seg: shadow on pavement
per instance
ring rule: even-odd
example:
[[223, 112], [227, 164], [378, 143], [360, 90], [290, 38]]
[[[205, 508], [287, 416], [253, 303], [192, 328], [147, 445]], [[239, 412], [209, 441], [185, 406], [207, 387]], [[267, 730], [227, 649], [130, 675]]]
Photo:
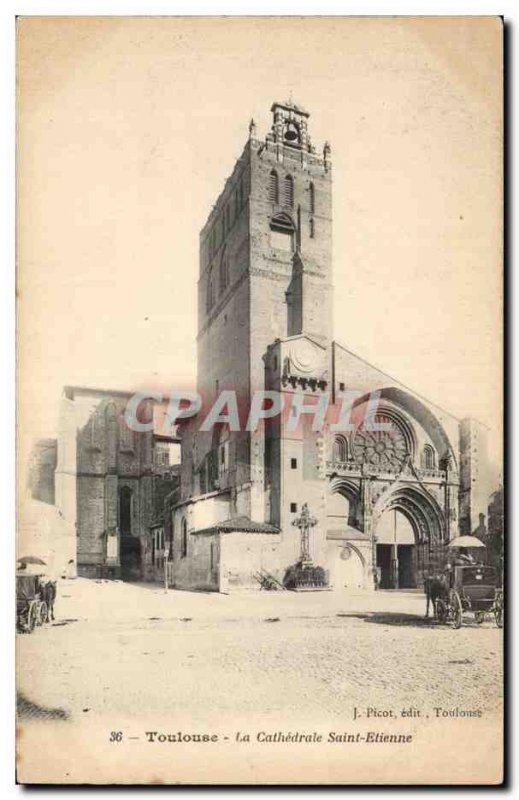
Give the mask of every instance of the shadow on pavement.
[[434, 619], [414, 614], [382, 612], [363, 613], [337, 614], [338, 617], [344, 617], [358, 619], [371, 623], [385, 625], [391, 625], [401, 627], [430, 627], [435, 626]]

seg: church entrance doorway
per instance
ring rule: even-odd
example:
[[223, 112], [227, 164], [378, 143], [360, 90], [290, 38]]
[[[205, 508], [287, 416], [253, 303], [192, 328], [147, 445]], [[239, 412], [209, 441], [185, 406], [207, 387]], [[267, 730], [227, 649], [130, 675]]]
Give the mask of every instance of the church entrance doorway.
[[379, 585], [381, 589], [407, 589], [416, 588], [417, 584], [416, 565], [416, 539], [412, 524], [402, 512], [396, 509], [391, 509], [384, 512], [377, 525], [377, 531], [376, 562]]
[[121, 543], [120, 558], [121, 564], [121, 579], [124, 581], [138, 581], [141, 577], [141, 544], [138, 537], [130, 535], [121, 535]]
[[122, 486], [119, 491], [118, 516], [118, 521], [120, 533], [120, 553], [121, 579], [125, 581], [136, 581], [141, 579], [141, 544], [139, 538], [133, 534], [133, 526], [134, 510], [133, 493], [131, 488], [127, 486]]
[[404, 486], [398, 488], [392, 493], [385, 495], [374, 512], [374, 531], [376, 550], [374, 554], [380, 588], [395, 589], [412, 589], [421, 588], [425, 577], [441, 558], [444, 546], [446, 525], [444, 513], [432, 496], [420, 487]]
[[407, 545], [403, 544], [398, 546], [397, 550], [398, 568], [398, 580], [399, 588], [416, 588], [415, 553], [416, 545]]

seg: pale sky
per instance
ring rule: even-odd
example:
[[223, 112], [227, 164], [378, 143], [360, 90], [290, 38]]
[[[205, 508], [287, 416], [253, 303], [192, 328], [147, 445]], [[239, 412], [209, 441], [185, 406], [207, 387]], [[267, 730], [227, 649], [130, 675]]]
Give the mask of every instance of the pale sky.
[[331, 142], [334, 188], [335, 338], [350, 349], [457, 416], [475, 416], [496, 432], [501, 418], [501, 202], [501, 23], [495, 18], [255, 18], [23, 18], [19, 24], [18, 199], [18, 248], [20, 411], [26, 436], [55, 436], [60, 393], [64, 383], [123, 389], [193, 386], [195, 372], [196, 284], [198, 269], [198, 233], [246, 141], [252, 116], [262, 137], [270, 127], [270, 104], [291, 97], [310, 111], [309, 129], [314, 145]]

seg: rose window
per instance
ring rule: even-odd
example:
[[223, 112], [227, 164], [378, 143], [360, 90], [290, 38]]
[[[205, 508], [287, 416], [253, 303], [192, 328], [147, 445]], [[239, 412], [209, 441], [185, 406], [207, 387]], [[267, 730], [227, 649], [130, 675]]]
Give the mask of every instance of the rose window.
[[362, 425], [357, 431], [354, 438], [353, 448], [355, 459], [358, 463], [366, 463], [373, 466], [393, 468], [401, 466], [409, 450], [406, 435], [400, 426], [384, 414], [379, 414], [374, 417], [375, 423], [382, 423], [386, 426], [386, 430], [369, 430]]

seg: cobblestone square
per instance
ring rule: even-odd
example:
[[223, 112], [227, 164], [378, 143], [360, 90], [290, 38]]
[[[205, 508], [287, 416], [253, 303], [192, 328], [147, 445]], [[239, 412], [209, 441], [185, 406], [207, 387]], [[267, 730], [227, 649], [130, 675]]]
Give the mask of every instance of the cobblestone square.
[[467, 615], [459, 631], [424, 620], [425, 599], [422, 594], [380, 592], [345, 596], [337, 593], [246, 592], [228, 596], [163, 590], [157, 586], [77, 580], [61, 583], [55, 623], [18, 637], [19, 690], [30, 703], [47, 708], [62, 709], [71, 719], [132, 714], [138, 701], [139, 708], [216, 721], [226, 714], [241, 716], [261, 712], [262, 717], [275, 719], [288, 714], [325, 720], [350, 718], [354, 705], [398, 709], [410, 706], [469, 709], [495, 713], [501, 705], [502, 657], [502, 633], [490, 618], [480, 627]]

